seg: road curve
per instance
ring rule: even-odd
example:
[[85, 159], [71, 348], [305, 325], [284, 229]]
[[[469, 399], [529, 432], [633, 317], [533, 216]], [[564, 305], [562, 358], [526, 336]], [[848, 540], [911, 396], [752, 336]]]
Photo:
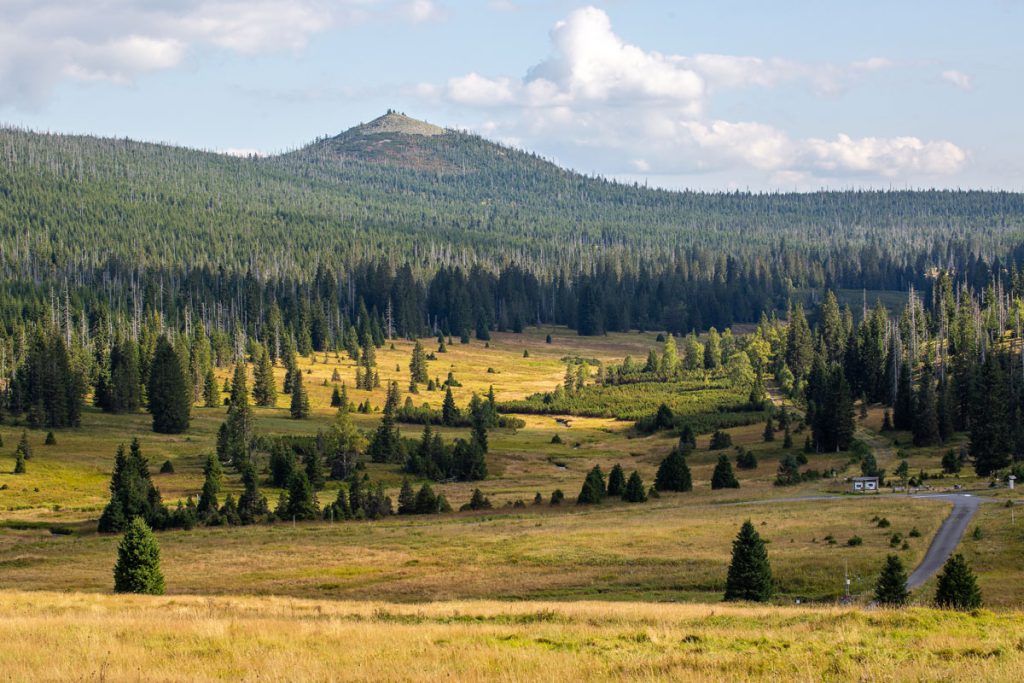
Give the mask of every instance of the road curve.
[[953, 508], [936, 533], [922, 561], [908, 578], [907, 585], [908, 591], [920, 586], [940, 570], [946, 561], [955, 550], [979, 506], [988, 500], [969, 494], [961, 493], [959, 494], [932, 494], [916, 495], [912, 498], [945, 500], [953, 503]]

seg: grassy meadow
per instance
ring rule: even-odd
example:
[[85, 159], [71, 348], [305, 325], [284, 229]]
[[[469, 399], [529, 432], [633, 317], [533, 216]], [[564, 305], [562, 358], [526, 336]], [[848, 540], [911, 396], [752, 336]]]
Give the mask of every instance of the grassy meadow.
[[418, 605], [277, 598], [228, 598], [111, 596], [0, 592], [0, 635], [12, 656], [0, 657], [0, 677], [9, 680], [89, 680], [208, 681], [227, 679], [245, 681], [410, 681], [414, 680], [505, 681], [548, 680], [692, 681], [803, 680], [1020, 681], [1024, 676], [1024, 624], [1017, 615], [981, 611], [971, 616], [925, 609], [865, 611], [847, 608], [797, 608], [590, 602], [529, 602], [461, 601]]
[[[149, 680], [247, 680], [257, 659], [261, 680], [403, 680], [447, 676], [463, 680], [519, 680], [570, 676], [591, 679], [711, 680], [756, 678], [1018, 680], [1024, 672], [1024, 628], [1013, 613], [964, 616], [918, 608], [898, 613], [835, 607], [847, 575], [860, 606], [867, 604], [885, 555], [896, 552], [910, 571], [920, 561], [951, 505], [899, 495], [850, 496], [843, 478], [860, 472], [848, 453], [812, 454], [806, 467], [840, 475], [786, 487], [774, 487], [783, 438], [765, 444], [762, 423], [728, 429], [735, 445], [756, 453], [757, 469], [736, 471], [741, 488], [712, 492], [709, 479], [720, 453], [734, 458], [737, 450], [710, 451], [706, 433], [688, 459], [695, 489], [631, 505], [617, 500], [580, 508], [572, 503], [587, 471], [597, 463], [606, 473], [617, 463], [652, 485], [659, 462], [677, 442], [672, 434], [639, 435], [628, 422], [608, 418], [523, 414], [524, 427], [490, 432], [489, 477], [481, 482], [435, 484], [457, 510], [478, 486], [494, 503], [493, 510], [356, 522], [283, 523], [168, 531], [159, 534], [168, 598], [110, 597], [118, 536], [95, 534], [117, 446], [137, 436], [167, 505], [199, 493], [205, 456], [212, 452], [225, 409], [195, 407], [189, 433], [171, 436], [152, 434], [149, 414], [111, 416], [89, 407], [79, 429], [56, 431], [57, 445], [44, 445], [45, 431], [28, 431], [33, 452], [27, 475], [11, 475], [20, 425], [0, 425], [0, 635], [20, 657], [0, 657], [0, 679], [125, 679], [144, 669]], [[619, 363], [627, 353], [640, 360], [659, 345], [651, 333], [579, 338], [563, 329], [547, 328], [459, 344], [429, 363], [430, 375], [443, 380], [450, 370], [463, 385], [453, 391], [459, 406], [493, 386], [498, 402], [520, 399], [561, 384], [567, 355]], [[1002, 503], [983, 506], [976, 520], [982, 535], [966, 537], [961, 547], [976, 569], [988, 609], [1013, 610], [1024, 604], [1019, 578], [1024, 520], [1011, 524], [1006, 490], [978, 491]], [[378, 423], [385, 390], [353, 391], [354, 362], [331, 353], [300, 360], [312, 407], [311, 420], [290, 420], [284, 393], [275, 408], [255, 408], [259, 433], [311, 434], [328, 427], [335, 411], [328, 405], [336, 369], [355, 404], [369, 399], [374, 411], [352, 417], [368, 433]], [[747, 518], [767, 541], [777, 592], [774, 608], [720, 605], [733, 537]], [[883, 412], [873, 407], [858, 422], [858, 433], [889, 472], [906, 456], [913, 472], [939, 473], [942, 449], [912, 449], [906, 433], [879, 433]], [[382, 385], [394, 378], [406, 396], [411, 342], [397, 341], [377, 352]], [[395, 497], [403, 475], [398, 465], [368, 464], [367, 471]], [[984, 488], [968, 469], [960, 477], [928, 480], [935, 487]], [[412, 400], [439, 408], [444, 392], [422, 390]], [[930, 605], [934, 579], [912, 596], [916, 605]], [[223, 494], [241, 491], [237, 475], [228, 471]], [[336, 481], [318, 494], [321, 504], [335, 499]], [[560, 507], [547, 504], [555, 488], [568, 496]], [[402, 436], [417, 438], [422, 427], [401, 424]], [[174, 474], [157, 474], [165, 459], [174, 463]], [[446, 439], [467, 431], [440, 427]], [[272, 507], [279, 492], [263, 484]], [[804, 435], [796, 432], [792, 452], [800, 450]]]

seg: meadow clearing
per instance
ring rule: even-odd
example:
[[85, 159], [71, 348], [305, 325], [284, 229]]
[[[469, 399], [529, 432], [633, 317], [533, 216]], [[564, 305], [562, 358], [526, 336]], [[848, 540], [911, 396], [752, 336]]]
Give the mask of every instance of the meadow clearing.
[[832, 607], [816, 608], [592, 602], [527, 602], [463, 601], [412, 605], [275, 598], [162, 597], [0, 592], [0, 633], [7, 654], [0, 659], [0, 678], [15, 680], [284, 681], [402, 681], [447, 679], [470, 681], [583, 680], [720, 681], [725, 680], [1018, 681], [1024, 678], [1024, 622], [1017, 615], [980, 611], [970, 615], [917, 608], [898, 611]]
[[[728, 429], [736, 445], [754, 451], [760, 462], [756, 470], [736, 470], [742, 488], [711, 491], [710, 474], [721, 451], [708, 451], [708, 435], [701, 435], [689, 460], [695, 486], [691, 493], [669, 493], [638, 506], [616, 501], [581, 509], [571, 503], [587, 471], [597, 463], [607, 472], [615, 464], [637, 471], [650, 486], [659, 462], [676, 442], [665, 432], [638, 436], [629, 423], [607, 418], [570, 418], [568, 427], [551, 415], [524, 415], [525, 426], [519, 429], [491, 431], [487, 481], [436, 484], [456, 508], [479, 486], [495, 506], [492, 511], [421, 518], [396, 517], [376, 522], [279, 524], [240, 528], [201, 528], [160, 534], [169, 589], [172, 593], [280, 595], [406, 601], [481, 598], [535, 599], [716, 600], [722, 589], [733, 535], [743, 519], [753, 519], [767, 540], [782, 600], [833, 600], [842, 594], [842, 577], [848, 571], [855, 594], [869, 594], [878, 566], [889, 551], [899, 553], [909, 568], [915, 565], [950, 507], [946, 503], [879, 496], [805, 501], [801, 497], [845, 492], [845, 483], [825, 479], [787, 487], [772, 485], [783, 444], [763, 442], [761, 423]], [[0, 476], [0, 586], [21, 589], [106, 591], [117, 537], [94, 534], [95, 522], [105, 502], [115, 446], [137, 434], [166, 503], [196, 495], [202, 484], [202, 464], [212, 449], [224, 409], [196, 407], [190, 432], [175, 437], [151, 433], [148, 414], [110, 416], [90, 408], [80, 429], [58, 431], [56, 446], [42, 445], [44, 433], [29, 432], [35, 454], [29, 474]], [[492, 386], [500, 403], [560, 384], [567, 355], [619, 363], [627, 353], [641, 359], [658, 344], [651, 333], [580, 339], [554, 327], [498, 335], [489, 343], [453, 344], [430, 365], [431, 375], [454, 374], [464, 386], [453, 389], [460, 405]], [[256, 409], [260, 433], [312, 433], [327, 426], [334, 412], [329, 403], [335, 369], [345, 382], [354, 374], [354, 363], [332, 353], [302, 359], [314, 417], [308, 420], [289, 420], [284, 393], [277, 408]], [[406, 382], [411, 342], [399, 341], [379, 351], [380, 380]], [[896, 450], [886, 445], [901, 435], [876, 435], [882, 411], [873, 408], [860, 424], [864, 438], [874, 440], [881, 466], [893, 468]], [[810, 455], [808, 467], [856, 474], [846, 453]], [[368, 464], [368, 473], [395, 492], [403, 476], [398, 465]], [[10, 472], [9, 451], [21, 433], [17, 426], [0, 428], [6, 446], [0, 472]], [[368, 399], [379, 410], [384, 390], [348, 392], [354, 404]], [[938, 467], [934, 452], [911, 454], [913, 469]], [[991, 604], [1018, 605], [1020, 594], [1013, 590], [988, 597]], [[352, 414], [359, 428], [372, 430], [380, 414]], [[439, 407], [443, 393], [422, 391], [413, 399]], [[546, 503], [556, 487], [571, 499], [557, 508]], [[322, 503], [334, 500], [335, 481], [318, 495]], [[174, 463], [174, 474], [155, 474], [164, 459]], [[402, 425], [402, 435], [418, 438], [420, 426]], [[1008, 557], [1021, 540], [1007, 531]], [[237, 477], [227, 476], [225, 490], [239, 492]], [[268, 487], [264, 490], [272, 504], [278, 492]], [[440, 428], [447, 438], [464, 430]], [[996, 515], [984, 524], [998, 526], [1003, 518]], [[846, 545], [857, 536], [864, 545]]]

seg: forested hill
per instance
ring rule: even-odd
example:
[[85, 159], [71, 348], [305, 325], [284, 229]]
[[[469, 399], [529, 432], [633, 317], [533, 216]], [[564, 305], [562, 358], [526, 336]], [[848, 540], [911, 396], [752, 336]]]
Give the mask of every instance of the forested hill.
[[681, 331], [757, 320], [762, 312], [781, 310], [800, 292], [827, 287], [928, 291], [935, 272], [950, 271], [959, 283], [982, 289], [997, 275], [1024, 286], [1017, 269], [1024, 258], [1024, 194], [982, 192], [830, 192], [787, 194], [670, 192], [611, 182], [562, 169], [538, 156], [390, 112], [372, 122], [278, 156], [242, 158], [160, 144], [0, 129], [0, 320], [9, 331], [15, 322], [57, 318], [56, 296], [65, 310], [94, 316], [102, 309], [135, 321], [149, 311], [182, 326], [200, 309], [208, 326], [241, 323], [256, 333], [273, 301], [304, 326], [318, 310], [340, 335], [340, 319], [358, 320], [361, 306], [378, 316], [396, 306], [398, 333], [507, 329], [540, 322], [566, 323], [585, 334], [640, 327]]
[[715, 260], [722, 254], [769, 263], [786, 251], [798, 256], [786, 266], [796, 284], [832, 279], [853, 286], [862, 269], [870, 278], [874, 269], [963, 263], [972, 255], [1004, 258], [1024, 237], [1024, 197], [1018, 194], [979, 192], [836, 192], [780, 194], [669, 192], [610, 182], [563, 170], [537, 156], [498, 145], [473, 135], [439, 128], [391, 113], [375, 121], [278, 157], [241, 159], [195, 150], [123, 140], [0, 130], [0, 256], [5, 275], [72, 275], [120, 261], [137, 267], [184, 268], [202, 267], [305, 280], [320, 262], [340, 272], [359, 262], [383, 256], [395, 265], [408, 261], [417, 274], [428, 274], [445, 265], [498, 267], [516, 261], [539, 276], [592, 271], [601, 261], [625, 270], [676, 268], [681, 261]]

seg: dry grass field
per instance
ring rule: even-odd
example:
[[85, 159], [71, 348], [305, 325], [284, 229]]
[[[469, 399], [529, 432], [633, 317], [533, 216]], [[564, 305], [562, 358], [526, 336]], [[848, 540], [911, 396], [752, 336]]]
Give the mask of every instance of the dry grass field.
[[[0, 635], [5, 641], [0, 680], [422, 680], [443, 677], [461, 680], [718, 680], [791, 679], [814, 680], [1019, 680], [1024, 678], [1024, 634], [1019, 559], [1024, 548], [1024, 520], [1014, 525], [1004, 504], [985, 505], [976, 519], [980, 537], [969, 534], [960, 546], [979, 574], [987, 612], [961, 615], [930, 610], [934, 579], [912, 595], [917, 608], [901, 612], [865, 610], [886, 554], [897, 553], [909, 570], [919, 562], [950, 507], [946, 502], [896, 495], [848, 496], [842, 478], [860, 472], [847, 453], [810, 455], [807, 467], [840, 475], [783, 488], [772, 485], [783, 450], [781, 439], [765, 444], [760, 423], [729, 429], [734, 443], [757, 454], [757, 470], [735, 470], [742, 488], [712, 492], [709, 478], [720, 451], [710, 451], [704, 434], [689, 459], [695, 490], [631, 505], [616, 500], [588, 508], [572, 504], [586, 473], [592, 467], [636, 469], [648, 485], [677, 438], [664, 433], [644, 437], [614, 418], [572, 418], [568, 427], [553, 416], [523, 416], [525, 427], [489, 433], [488, 478], [481, 482], [436, 484], [457, 509], [477, 486], [495, 503], [493, 511], [340, 523], [285, 523], [161, 532], [158, 536], [169, 596], [160, 599], [109, 596], [118, 537], [95, 534], [117, 445], [138, 436], [165, 503], [196, 496], [225, 409], [196, 407], [187, 435], [153, 435], [148, 414], [112, 416], [87, 408], [81, 428], [56, 432], [57, 445], [45, 446], [43, 432], [28, 432], [34, 453], [26, 475], [9, 474], [21, 426], [0, 425]], [[454, 392], [459, 406], [493, 386], [499, 402], [553, 389], [562, 380], [566, 355], [618, 363], [627, 353], [641, 361], [656, 344], [653, 333], [582, 339], [550, 327], [464, 345], [455, 342], [430, 365], [430, 374], [443, 380], [450, 370], [463, 385]], [[777, 592], [773, 607], [726, 606], [720, 602], [733, 538], [743, 520], [751, 519], [766, 540]], [[329, 426], [334, 411], [329, 405], [334, 370], [352, 387], [354, 363], [330, 353], [300, 360], [313, 408], [311, 420], [291, 420], [283, 393], [276, 408], [256, 409], [258, 431], [265, 434], [313, 434]], [[940, 473], [941, 449], [909, 449], [905, 433], [879, 434], [882, 411], [872, 407], [857, 429], [889, 472], [906, 456], [913, 472]], [[398, 341], [377, 353], [382, 384], [393, 378], [406, 393], [411, 342]], [[354, 404], [369, 399], [375, 411], [352, 416], [367, 433], [376, 426], [385, 392], [348, 389]], [[1010, 492], [985, 489], [966, 469], [959, 478], [929, 479], [936, 488], [962, 484], [1004, 503]], [[368, 464], [368, 473], [395, 497], [403, 475], [398, 465]], [[835, 609], [846, 574], [859, 607]], [[421, 390], [413, 401], [439, 407], [444, 393]], [[241, 489], [236, 473], [226, 473], [224, 494]], [[556, 487], [569, 498], [560, 507], [546, 504]], [[319, 501], [333, 501], [338, 483], [329, 482]], [[422, 428], [402, 424], [402, 436], [417, 438]], [[174, 463], [175, 474], [156, 474], [164, 459]], [[441, 428], [447, 440], [465, 430]], [[279, 491], [264, 486], [272, 505]]]
[[968, 615], [923, 609], [866, 611], [847, 608], [798, 608], [579, 602], [575, 603], [466, 601], [405, 605], [375, 602], [309, 601], [281, 598], [121, 597], [75, 594], [0, 592], [0, 633], [5, 653], [0, 659], [0, 679], [44, 681], [84, 680], [109, 681], [420, 681], [431, 680], [486, 681], [587, 680], [649, 681], [848, 680], [883, 681], [1018, 681], [1024, 679], [1024, 621], [1019, 614], [979, 613]]

